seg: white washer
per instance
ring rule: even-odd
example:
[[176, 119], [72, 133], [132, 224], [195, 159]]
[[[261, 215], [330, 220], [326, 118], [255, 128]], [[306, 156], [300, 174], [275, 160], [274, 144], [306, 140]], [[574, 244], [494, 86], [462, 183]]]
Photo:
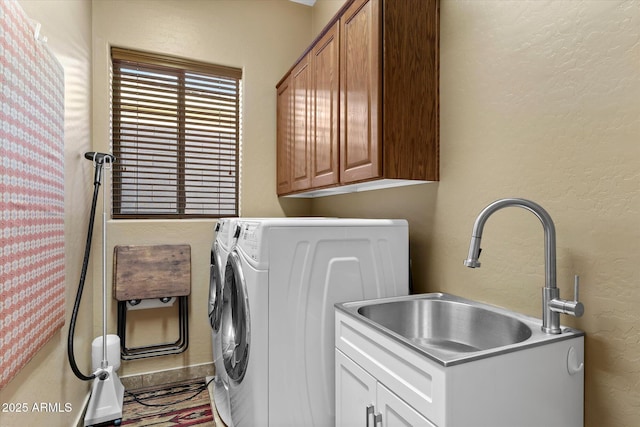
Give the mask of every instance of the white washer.
[[211, 250], [210, 273], [208, 304], [208, 312], [209, 322], [212, 329], [212, 346], [215, 370], [214, 383], [214, 401], [218, 412], [221, 418], [228, 426], [231, 422], [230, 415], [228, 384], [228, 377], [224, 365], [222, 357], [220, 330], [220, 319], [222, 303], [222, 288], [228, 255], [237, 239], [237, 218], [220, 218], [217, 223], [215, 229], [216, 234]]
[[[216, 235], [211, 252], [210, 281], [209, 288], [209, 320], [212, 330], [212, 342], [215, 372], [213, 383], [214, 387], [214, 401], [216, 409], [222, 420], [227, 426], [232, 427], [233, 423], [231, 419], [229, 392], [229, 377], [224, 365], [222, 346], [222, 333], [221, 326], [222, 308], [224, 300], [229, 300], [230, 292], [224, 293], [225, 275], [229, 253], [236, 244], [240, 231], [239, 218], [220, 218], [215, 229]], [[226, 321], [227, 329], [231, 323]]]
[[406, 295], [409, 287], [408, 224], [403, 220], [327, 219], [241, 219], [239, 240], [229, 255], [226, 268], [221, 321], [223, 362], [229, 378], [229, 393], [232, 427], [254, 426], [289, 427], [333, 426], [335, 421], [334, 382], [334, 304], [340, 302]]

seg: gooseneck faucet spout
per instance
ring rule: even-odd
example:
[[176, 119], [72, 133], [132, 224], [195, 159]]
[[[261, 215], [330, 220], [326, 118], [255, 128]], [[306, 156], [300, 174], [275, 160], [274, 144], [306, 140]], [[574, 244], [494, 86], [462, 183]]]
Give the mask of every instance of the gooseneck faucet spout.
[[559, 299], [559, 290], [556, 283], [556, 256], [555, 227], [552, 219], [546, 210], [536, 203], [527, 199], [513, 198], [508, 198], [495, 201], [482, 210], [476, 219], [473, 228], [468, 257], [464, 262], [465, 266], [472, 268], [480, 267], [479, 257], [481, 250], [480, 245], [484, 226], [488, 218], [497, 211], [505, 207], [514, 206], [523, 208], [531, 212], [541, 221], [544, 231], [545, 286], [543, 290], [543, 297], [542, 330], [546, 333], [557, 334], [561, 333], [559, 317], [560, 313], [569, 314], [580, 318], [584, 311], [583, 304], [577, 301], [578, 286], [576, 277], [575, 297], [573, 301]]
[[556, 288], [556, 256], [555, 227], [552, 219], [545, 209], [536, 203], [529, 200], [516, 198], [508, 198], [495, 201], [486, 207], [478, 216], [474, 224], [468, 258], [464, 261], [464, 265], [471, 268], [480, 267], [479, 257], [481, 249], [480, 244], [485, 223], [492, 214], [501, 209], [510, 206], [516, 206], [524, 208], [535, 214], [542, 223], [544, 231], [545, 284], [545, 288]]

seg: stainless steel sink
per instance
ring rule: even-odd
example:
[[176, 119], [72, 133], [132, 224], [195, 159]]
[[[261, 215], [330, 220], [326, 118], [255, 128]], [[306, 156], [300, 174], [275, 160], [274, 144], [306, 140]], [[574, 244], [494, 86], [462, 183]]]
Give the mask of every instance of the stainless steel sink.
[[419, 346], [434, 348], [444, 352], [466, 353], [504, 346], [524, 341], [532, 335], [531, 329], [524, 323], [514, 318], [491, 310], [466, 303], [440, 299], [426, 299], [422, 298], [363, 306], [358, 309], [359, 314], [404, 337]]
[[546, 334], [541, 331], [541, 321], [536, 319], [493, 306], [442, 293], [433, 293], [348, 303], [336, 304], [337, 309], [351, 315], [445, 366], [453, 365], [561, 340], [584, 334], [580, 331], [565, 328], [562, 335], [554, 335]]

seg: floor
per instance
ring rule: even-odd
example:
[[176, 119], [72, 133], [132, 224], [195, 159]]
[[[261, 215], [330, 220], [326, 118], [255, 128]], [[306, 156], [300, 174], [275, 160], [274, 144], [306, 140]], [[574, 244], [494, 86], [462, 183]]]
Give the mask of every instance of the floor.
[[137, 427], [147, 426], [162, 427], [181, 426], [224, 427], [217, 414], [211, 398], [212, 394], [210, 381], [211, 377], [205, 377], [157, 386], [125, 390], [122, 426]]

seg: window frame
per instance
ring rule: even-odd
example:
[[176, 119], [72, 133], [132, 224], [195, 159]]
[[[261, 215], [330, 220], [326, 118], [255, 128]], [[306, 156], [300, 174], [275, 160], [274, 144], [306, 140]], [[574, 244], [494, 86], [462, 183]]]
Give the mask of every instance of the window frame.
[[[111, 131], [112, 151], [117, 158], [125, 148], [131, 148], [119, 136], [123, 135], [121, 121], [122, 108], [121, 82], [115, 80], [120, 76], [119, 67], [125, 65], [138, 68], [144, 72], [155, 72], [176, 76], [176, 103], [175, 122], [176, 126], [175, 183], [175, 212], [159, 210], [155, 213], [141, 211], [137, 207], [135, 212], [128, 212], [124, 209], [123, 172], [117, 159], [113, 166], [112, 195], [112, 219], [173, 219], [239, 217], [241, 137], [242, 69], [215, 65], [189, 59], [116, 47], [111, 47], [111, 64], [112, 68], [111, 89]], [[209, 148], [212, 151], [227, 149], [231, 150], [230, 160], [235, 160], [233, 187], [233, 210], [229, 201], [229, 210], [223, 211], [224, 203], [220, 202], [217, 207], [220, 212], [196, 213], [188, 213], [188, 200], [185, 170], [195, 163], [187, 163], [186, 148], [187, 135], [186, 102], [187, 93], [185, 76], [190, 74], [212, 76], [216, 78], [235, 80], [236, 84], [235, 109], [235, 128], [234, 137], [228, 142], [218, 141]], [[224, 192], [215, 192], [220, 201]], [[222, 171], [212, 175], [222, 177]], [[137, 194], [134, 203], [140, 202]], [[191, 192], [196, 185], [190, 184]], [[205, 187], [213, 190], [213, 185]], [[162, 184], [159, 180], [153, 184]], [[140, 185], [136, 180], [136, 189]], [[163, 146], [164, 142], [155, 146]], [[174, 170], [170, 166], [167, 171]], [[136, 156], [144, 155], [137, 152]], [[204, 145], [203, 141], [198, 142]]]

